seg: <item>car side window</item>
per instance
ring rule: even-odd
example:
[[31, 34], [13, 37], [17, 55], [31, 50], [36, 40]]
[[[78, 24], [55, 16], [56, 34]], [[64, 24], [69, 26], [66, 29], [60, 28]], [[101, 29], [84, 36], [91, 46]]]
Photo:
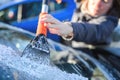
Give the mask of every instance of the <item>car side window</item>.
[[[23, 11], [22, 15], [23, 14], [22, 18], [25, 19], [25, 18], [29, 18], [33, 17], [38, 16], [41, 10], [42, 4], [42, 2], [38, 3], [39, 2], [33, 2], [35, 3], [23, 4], [23, 9], [22, 13]], [[63, 2], [60, 4], [58, 4], [54, 1], [50, 1], [49, 6], [49, 13], [52, 12], [63, 9], [66, 7], [66, 3], [64, 2]]]
[[38, 16], [41, 10], [42, 2], [37, 3], [39, 2], [35, 2], [33, 3], [23, 4], [22, 7], [22, 19], [30, 18], [33, 17]]
[[50, 12], [60, 10], [66, 8], [67, 3], [66, 2], [62, 2], [59, 4], [55, 1], [51, 1], [49, 4], [49, 8]]
[[[24, 19], [28, 19], [33, 17], [37, 17], [41, 11], [42, 2], [31, 2], [33, 3], [28, 3], [16, 5], [13, 6], [8, 8], [1, 11], [0, 12], [0, 21], [3, 21], [7, 23], [10, 23], [14, 21], [18, 21], [18, 22]], [[60, 4], [58, 4], [54, 1], [50, 1], [49, 6], [49, 13], [52, 12], [63, 9], [66, 7], [66, 3], [64, 2], [63, 2]]]
[[0, 21], [2, 21], [8, 23], [12, 21], [17, 20], [18, 6], [19, 5], [16, 5], [5, 9], [1, 11], [0, 12]]

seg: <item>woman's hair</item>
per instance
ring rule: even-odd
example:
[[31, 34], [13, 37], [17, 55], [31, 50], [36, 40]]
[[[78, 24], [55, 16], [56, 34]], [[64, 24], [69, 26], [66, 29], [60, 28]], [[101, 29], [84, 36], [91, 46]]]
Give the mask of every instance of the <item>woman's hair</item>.
[[77, 2], [81, 2], [81, 0], [74, 0]]
[[[113, 2], [112, 6], [108, 12], [107, 11], [107, 15], [118, 17], [120, 18], [120, 8], [119, 10], [120, 6], [120, 0], [113, 0]], [[78, 7], [76, 10], [76, 12], [80, 12], [81, 10], [82, 5], [84, 5], [83, 10], [84, 11], [86, 11], [88, 8], [88, 0], [76, 0], [76, 3], [80, 3], [79, 9]]]
[[107, 15], [119, 17], [120, 19], [120, 0], [113, 0], [113, 4], [109, 11], [108, 11]]
[[77, 1], [75, 2], [79, 4], [76, 4], [78, 6], [76, 10], [76, 12], [80, 12], [81, 10], [82, 5], [84, 5], [84, 9], [87, 10], [88, 1], [86, 0], [75, 0]]

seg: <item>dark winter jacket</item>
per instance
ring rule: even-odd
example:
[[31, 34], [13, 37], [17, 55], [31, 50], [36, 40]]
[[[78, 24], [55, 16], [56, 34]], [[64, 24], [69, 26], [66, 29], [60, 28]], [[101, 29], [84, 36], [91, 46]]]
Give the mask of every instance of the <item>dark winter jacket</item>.
[[73, 28], [74, 37], [73, 40], [81, 42], [85, 42], [86, 43], [95, 45], [104, 44], [109, 44], [111, 41], [111, 35], [113, 31], [117, 25], [118, 23], [118, 19], [117, 17], [109, 16], [92, 17], [89, 15], [82, 14], [81, 12], [80, 12], [75, 12], [73, 16], [73, 18], [71, 24]]

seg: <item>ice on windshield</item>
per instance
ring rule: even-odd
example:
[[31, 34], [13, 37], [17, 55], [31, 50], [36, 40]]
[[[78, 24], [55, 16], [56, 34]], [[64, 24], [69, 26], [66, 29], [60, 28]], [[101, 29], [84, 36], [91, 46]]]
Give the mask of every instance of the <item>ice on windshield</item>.
[[[25, 78], [26, 80], [30, 79], [28, 80], [34, 80], [32, 79], [37, 80], [89, 80], [81, 75], [78, 75], [73, 73], [71, 74], [64, 71], [62, 71], [59, 69], [57, 67], [43, 64], [37, 64], [33, 61], [28, 60], [30, 59], [20, 57], [17, 53], [19, 53], [15, 51], [9, 47], [3, 46], [5, 45], [0, 45], [0, 66], [9, 66], [10, 70], [12, 67], [12, 71], [15, 71], [16, 69], [16, 75], [18, 75], [17, 80], [23, 80]], [[2, 65], [3, 64], [5, 65]]]

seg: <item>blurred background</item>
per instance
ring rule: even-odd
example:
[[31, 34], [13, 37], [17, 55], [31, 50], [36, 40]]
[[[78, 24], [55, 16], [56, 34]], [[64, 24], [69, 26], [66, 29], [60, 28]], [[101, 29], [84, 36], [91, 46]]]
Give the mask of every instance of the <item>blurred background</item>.
[[[50, 58], [54, 65], [56, 65], [60, 70], [65, 71], [68, 73], [74, 73], [80, 76], [81, 75], [84, 77], [88, 78], [90, 80], [119, 80], [120, 78], [120, 30], [120, 20], [118, 24], [112, 35], [112, 43], [108, 46], [93, 46], [89, 45], [85, 46], [85, 44], [76, 42], [73, 42], [72, 48], [73, 47], [76, 49], [72, 49], [70, 46], [63, 45], [62, 41], [63, 41], [61, 37], [57, 35], [51, 34], [48, 30], [47, 36], [49, 44], [50, 44], [51, 52]], [[34, 38], [37, 26], [38, 20], [38, 16], [41, 11], [42, 0], [1, 0], [0, 3], [0, 45], [5, 45], [12, 48], [12, 49], [21, 53], [30, 41]], [[49, 13], [53, 15], [53, 16], [61, 21], [70, 21], [72, 17], [73, 13], [73, 12], [77, 6], [75, 2], [76, 1], [81, 1], [79, 0], [64, 0], [59, 4], [54, 0], [50, 0], [49, 3]], [[2, 75], [6, 76], [9, 75], [15, 76], [11, 73], [14, 70], [4, 69], [4, 65], [1, 64], [5, 64], [1, 62], [3, 60], [0, 60], [0, 68], [1, 73], [0, 74], [2, 77], [0, 80], [17, 80], [11, 77], [2, 79], [3, 77]], [[90, 49], [93, 53], [94, 54], [89, 53], [85, 53], [82, 51], [80, 51], [76, 48]], [[21, 78], [23, 79], [18, 79], [18, 80], [22, 80], [26, 77]], [[21, 76], [20, 74], [16, 73], [17, 75]], [[2, 51], [0, 51], [0, 54], [2, 54]], [[10, 52], [8, 51], [6, 50], [6, 52]], [[18, 70], [18, 72], [22, 72]], [[1, 50], [4, 49], [3, 47]], [[16, 68], [15, 71], [17, 71]], [[26, 74], [29, 75], [29, 73]]]

